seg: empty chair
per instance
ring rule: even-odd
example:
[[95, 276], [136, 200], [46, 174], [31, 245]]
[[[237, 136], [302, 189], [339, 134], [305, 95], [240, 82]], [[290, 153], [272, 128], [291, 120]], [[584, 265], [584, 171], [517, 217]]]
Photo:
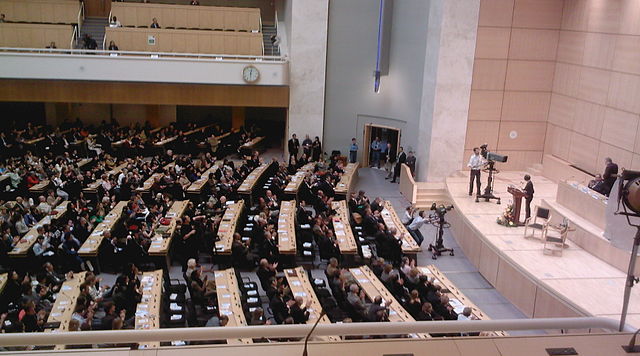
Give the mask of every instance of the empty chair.
[[534, 216], [525, 220], [524, 238], [532, 237], [536, 237], [536, 232], [540, 232], [540, 239], [544, 241], [545, 237], [547, 233], [548, 226], [551, 219], [551, 214], [549, 209], [537, 206], [535, 212]]

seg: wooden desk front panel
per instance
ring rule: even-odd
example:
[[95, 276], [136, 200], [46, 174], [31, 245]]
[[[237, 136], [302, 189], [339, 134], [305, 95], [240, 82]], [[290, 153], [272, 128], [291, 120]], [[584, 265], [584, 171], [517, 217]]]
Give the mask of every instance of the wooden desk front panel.
[[238, 189], [238, 193], [246, 194], [250, 194], [257, 183], [270, 165], [270, 164], [266, 163], [262, 163], [259, 167], [255, 168], [245, 179]]
[[[215, 54], [244, 55], [258, 56], [262, 55], [262, 34], [258, 33], [212, 31], [196, 30], [162, 29], [140, 28], [110, 28], [106, 29], [107, 44], [113, 40], [121, 51], [131, 51], [169, 52], [182, 53]], [[155, 45], [150, 45], [148, 41], [150, 37], [155, 37]]]
[[419, 245], [415, 241], [401, 221], [392, 205], [389, 201], [384, 201], [384, 208], [381, 215], [386, 224], [387, 228], [396, 227], [396, 232], [395, 237], [402, 240], [402, 249], [403, 253], [416, 253], [422, 251]]
[[232, 204], [228, 204], [219, 226], [217, 235], [219, 240], [215, 244], [215, 249], [217, 253], [229, 255], [231, 252], [231, 248], [234, 234], [237, 230], [237, 226], [244, 209], [244, 201], [240, 200]]
[[197, 7], [185, 5], [148, 4], [126, 3], [117, 2], [112, 4], [112, 16], [116, 16], [123, 26], [150, 26], [153, 18], [157, 18], [159, 24], [164, 28], [170, 27], [181, 28], [210, 29], [240, 31], [260, 31], [260, 8], [252, 8], [201, 6]]
[[62, 24], [76, 24], [78, 21], [78, 16], [80, 9], [80, 3], [77, 1], [63, 0], [0, 0], [0, 13], [6, 14], [6, 21], [19, 22]]
[[556, 199], [557, 202], [600, 228], [605, 231], [606, 225], [606, 197], [596, 192], [577, 182], [561, 182], [558, 183], [558, 189]]
[[[137, 304], [135, 318], [135, 329], [142, 329], [146, 330], [151, 329], [156, 329], [160, 328], [160, 319], [162, 296], [163, 272], [162, 270], [155, 270], [157, 271], [144, 272], [141, 279], [142, 298], [140, 303]], [[145, 348], [159, 347], [159, 342], [143, 344]]]
[[151, 255], [167, 255], [177, 227], [177, 221], [181, 219], [189, 203], [189, 200], [175, 201], [165, 215], [166, 218], [172, 218], [167, 232], [169, 236], [166, 238], [156, 233], [152, 236], [152, 242], [149, 248], [148, 253]]
[[111, 232], [122, 217], [123, 210], [127, 205], [128, 201], [119, 201], [116, 205], [105, 217], [101, 223], [97, 226], [96, 226], [92, 232], [82, 245], [78, 252], [80, 256], [98, 256], [99, 248], [104, 238], [104, 232], [107, 231]]
[[0, 46], [5, 47], [30, 48], [44, 48], [50, 45], [54, 41], [58, 49], [70, 49], [73, 32], [73, 27], [69, 25], [37, 24], [11, 23], [0, 23]]

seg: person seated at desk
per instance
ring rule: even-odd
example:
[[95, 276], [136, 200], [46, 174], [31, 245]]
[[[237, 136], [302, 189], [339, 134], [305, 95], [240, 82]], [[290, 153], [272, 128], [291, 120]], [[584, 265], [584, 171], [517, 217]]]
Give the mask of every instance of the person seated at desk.
[[6, 21], [6, 19], [5, 14], [0, 14], [0, 23], [5, 23]]
[[152, 25], [151, 23], [150, 28], [160, 29], [162, 27], [159, 24], [157, 19], [155, 18], [152, 19]]
[[390, 301], [383, 305], [381, 296], [375, 296], [373, 303], [369, 307], [367, 311], [367, 321], [373, 322], [377, 322], [388, 321], [389, 307], [393, 301]]
[[117, 18], [116, 16], [113, 16], [110, 22], [109, 26], [112, 27], [122, 27], [122, 26], [120, 22]]
[[596, 174], [593, 180], [592, 180], [588, 183], [588, 187], [593, 190], [599, 193], [604, 195], [603, 192], [605, 184], [601, 174]]
[[300, 296], [296, 296], [295, 298], [287, 302], [289, 309], [290, 316], [292, 317], [295, 324], [304, 324], [308, 321], [310, 314], [305, 305], [304, 307], [304, 299]]
[[109, 45], [108, 50], [114, 51], [118, 51], [119, 49], [117, 45], [116, 45], [114, 41], [110, 41]]
[[611, 160], [608, 156], [605, 160], [605, 166], [606, 164], [605, 170], [601, 178], [604, 180], [604, 185], [601, 193], [608, 197], [613, 186], [617, 178], [618, 170], [618, 165]]
[[349, 286], [349, 292], [347, 296], [347, 300], [349, 304], [353, 307], [354, 311], [363, 319], [365, 319], [367, 309], [369, 308], [369, 304], [365, 303], [365, 297], [366, 295], [363, 289], [361, 291], [357, 284], [354, 283]]

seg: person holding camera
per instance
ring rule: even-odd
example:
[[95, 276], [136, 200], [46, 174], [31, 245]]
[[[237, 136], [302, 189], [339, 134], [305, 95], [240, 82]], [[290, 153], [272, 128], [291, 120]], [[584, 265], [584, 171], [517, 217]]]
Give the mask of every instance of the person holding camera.
[[425, 215], [425, 211], [419, 211], [418, 215], [414, 217], [410, 224], [407, 227], [409, 232], [419, 246], [420, 246], [424, 239], [420, 229], [426, 222]]

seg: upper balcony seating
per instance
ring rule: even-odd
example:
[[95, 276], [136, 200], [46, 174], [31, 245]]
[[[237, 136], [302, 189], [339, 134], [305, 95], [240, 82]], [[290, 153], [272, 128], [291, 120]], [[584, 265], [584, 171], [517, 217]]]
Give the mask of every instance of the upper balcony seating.
[[0, 0], [0, 13], [5, 14], [5, 21], [10, 22], [36, 23], [47, 24], [77, 24], [80, 10], [80, 2], [75, 0]]

